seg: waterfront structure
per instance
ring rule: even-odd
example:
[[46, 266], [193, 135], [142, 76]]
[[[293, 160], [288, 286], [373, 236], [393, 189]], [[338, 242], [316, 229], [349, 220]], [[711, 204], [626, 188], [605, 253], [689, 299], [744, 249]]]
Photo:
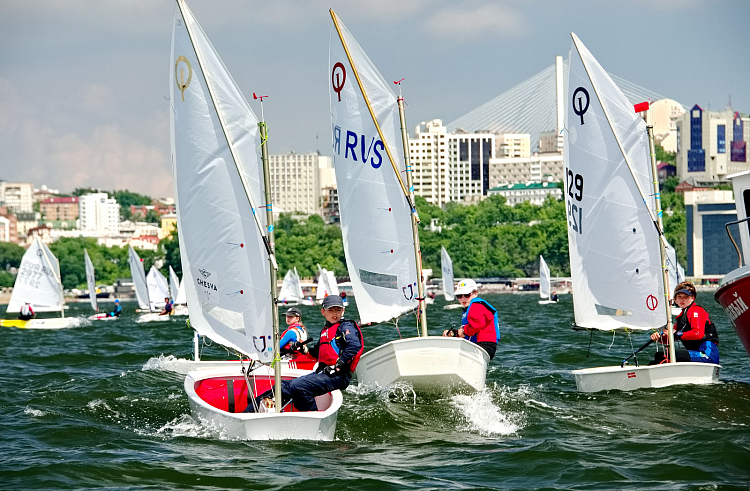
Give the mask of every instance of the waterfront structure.
[[730, 108], [719, 111], [709, 111], [696, 104], [676, 122], [677, 134], [677, 152], [676, 159], [677, 175], [682, 182], [690, 178], [699, 183], [710, 184], [725, 181], [727, 175], [750, 170], [747, 148], [750, 141], [750, 118], [744, 117]]
[[80, 229], [83, 231], [117, 234], [119, 233], [119, 224], [120, 206], [114, 198], [109, 198], [107, 193], [93, 193], [83, 195], [79, 197], [79, 209]]
[[271, 191], [274, 212], [280, 212], [306, 215], [315, 214], [322, 214], [321, 205], [321, 173], [329, 173], [325, 169], [332, 169], [332, 157], [322, 156], [318, 152], [302, 153], [288, 152], [290, 153], [269, 155], [269, 160]]
[[508, 184], [495, 187], [489, 190], [489, 195], [500, 195], [506, 197], [506, 204], [513, 206], [527, 201], [535, 205], [541, 205], [550, 196], [558, 200], [562, 198], [562, 190], [559, 182], [528, 182], [526, 183]]
[[493, 189], [502, 185], [532, 182], [538, 183], [563, 180], [563, 154], [559, 152], [551, 152], [549, 153], [535, 153], [531, 156], [511, 158], [495, 158], [490, 160], [490, 184]]
[[490, 160], [495, 157], [496, 143], [496, 135], [486, 132], [468, 133], [464, 132], [448, 133], [441, 120], [437, 119], [416, 126], [414, 137], [409, 139], [409, 148], [414, 189], [415, 194], [423, 197], [432, 204], [439, 206], [451, 201], [475, 201], [485, 196], [490, 187]]
[[79, 208], [78, 197], [50, 197], [40, 202], [40, 211], [44, 220], [52, 222], [63, 221], [75, 221], [79, 215]]
[[34, 211], [33, 207], [34, 201], [34, 187], [32, 183], [22, 182], [12, 182], [0, 181], [0, 199], [11, 213], [30, 213]]
[[725, 228], [726, 223], [737, 219], [736, 208], [732, 191], [718, 190], [712, 190], [685, 191], [684, 197], [687, 231], [687, 248], [686, 275], [698, 278], [704, 278], [717, 277], [725, 274], [737, 267], [737, 257], [736, 252], [727, 235]]

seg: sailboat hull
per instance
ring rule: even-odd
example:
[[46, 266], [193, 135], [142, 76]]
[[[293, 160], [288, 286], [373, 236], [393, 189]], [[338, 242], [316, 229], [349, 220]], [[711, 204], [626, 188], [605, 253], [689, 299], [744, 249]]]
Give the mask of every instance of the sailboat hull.
[[617, 366], [589, 368], [572, 371], [579, 392], [596, 392], [606, 390], [620, 390], [627, 391], [645, 388], [657, 388], [681, 384], [706, 384], [717, 383], [719, 379], [720, 365], [705, 363], [682, 362], [678, 363], [667, 363], [659, 365], [634, 367], [630, 366], [621, 367]]
[[[341, 392], [337, 390], [315, 398], [320, 411], [310, 412], [300, 412], [288, 407], [281, 413], [243, 413], [248, 403], [246, 382], [243, 374], [237, 368], [208, 370], [187, 373], [184, 385], [193, 417], [216, 428], [222, 435], [231, 439], [252, 440], [282, 440], [287, 439], [332, 441], [334, 437], [338, 412], [343, 400]], [[272, 386], [274, 375], [271, 369], [264, 366], [254, 372], [250, 377], [254, 384], [253, 396], [263, 392]], [[292, 379], [310, 372], [297, 370], [287, 370], [282, 372], [282, 379]], [[229, 380], [232, 380], [231, 391], [233, 402], [229, 403]]]
[[359, 383], [386, 386], [401, 382], [410, 383], [416, 392], [450, 393], [454, 391], [479, 390], [484, 387], [489, 356], [481, 347], [464, 339], [445, 337], [430, 336], [398, 340], [387, 343], [362, 355], [356, 373]]
[[551, 300], [540, 300], [539, 299], [538, 304], [542, 305], [553, 304], [557, 304], [558, 302], [559, 301]]
[[51, 318], [49, 319], [44, 319], [18, 320], [19, 319], [7, 320], [4, 319], [0, 320], [0, 326], [7, 327], [15, 327], [23, 329], [60, 329], [72, 327], [77, 322], [75, 318]]
[[750, 313], [748, 313], [748, 303], [743, 299], [747, 298], [750, 302], [750, 266], [744, 266], [727, 274], [723, 280], [721, 285], [714, 295], [714, 299], [721, 305], [749, 355], [750, 355]]

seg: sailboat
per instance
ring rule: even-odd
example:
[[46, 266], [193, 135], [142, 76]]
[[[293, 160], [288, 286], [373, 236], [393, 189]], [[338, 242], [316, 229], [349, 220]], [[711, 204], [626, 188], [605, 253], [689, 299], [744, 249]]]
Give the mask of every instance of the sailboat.
[[444, 246], [441, 246], [441, 269], [442, 273], [444, 298], [447, 302], [452, 302], [442, 307], [447, 310], [462, 308], [461, 304], [455, 302], [456, 299], [455, 294], [455, 289], [452, 258], [451, 258]]
[[184, 289], [184, 284], [182, 284], [171, 265], [169, 267], [169, 283], [170, 297], [173, 302], [172, 316], [184, 316], [188, 315], [187, 302]]
[[324, 298], [329, 295], [338, 295], [340, 294], [337, 282], [334, 273], [325, 269], [318, 265], [318, 270], [319, 272], [316, 293], [316, 302], [321, 303]]
[[85, 269], [91, 307], [96, 313], [88, 317], [89, 320], [113, 320], [119, 317], [111, 317], [106, 313], [100, 313], [97, 301], [96, 283], [95, 274], [95, 269], [86, 249], [84, 249], [84, 257]]
[[290, 268], [285, 275], [279, 295], [279, 301], [286, 305], [297, 305], [301, 299], [299, 295], [297, 286], [299, 281], [294, 272]]
[[548, 266], [540, 254], [540, 286], [539, 291], [540, 297], [539, 304], [551, 304], [559, 302], [551, 299], [551, 282], [550, 271]]
[[[400, 381], [411, 383], [414, 390], [444, 392], [453, 389], [479, 389], [484, 387], [489, 356], [482, 348], [464, 339], [428, 335], [427, 328], [418, 233], [418, 220], [411, 184], [411, 166], [403, 160], [409, 157], [402, 97], [397, 98], [351, 34], [331, 9], [331, 16], [338, 36], [331, 40], [329, 58], [330, 103], [332, 120], [334, 164], [339, 196], [342, 234], [347, 265], [362, 324], [384, 322], [416, 309], [419, 322], [417, 336], [390, 342], [364, 353], [356, 370], [359, 383], [387, 386]], [[402, 155], [395, 146], [401, 124]], [[401, 175], [406, 175], [407, 183], [402, 182]]]
[[333, 439], [342, 396], [338, 390], [317, 397], [318, 412], [298, 412], [292, 406], [270, 408], [265, 412], [243, 413], [247, 403], [254, 403], [255, 396], [273, 386], [276, 401], [281, 401], [281, 380], [294, 378], [310, 372], [288, 368], [282, 372], [282, 364], [264, 365], [279, 357], [279, 338], [273, 224], [268, 167], [266, 124], [258, 120], [190, 10], [182, 0], [177, 0], [173, 30], [170, 78], [171, 138], [182, 269], [189, 309], [190, 326], [200, 334], [261, 363], [252, 360], [226, 368], [189, 372], [184, 383], [190, 408], [195, 417], [217, 427], [229, 438], [248, 439]]
[[608, 331], [618, 330], [644, 332], [667, 327], [670, 340], [670, 363], [648, 366], [629, 366], [623, 361], [620, 365], [576, 370], [572, 371], [579, 392], [591, 392], [613, 389], [628, 390], [688, 383], [703, 384], [717, 382], [720, 366], [707, 363], [675, 362], [672, 321], [666, 293], [669, 289], [661, 221], [660, 203], [654, 156], [653, 133], [622, 93], [574, 33], [573, 37], [565, 112], [566, 143], [564, 148], [565, 180], [569, 249], [576, 327]]
[[145, 271], [142, 260], [132, 246], [129, 246], [129, 265], [135, 293], [139, 308], [139, 311], [151, 312], [147, 282]]
[[311, 306], [315, 305], [315, 301], [311, 298], [305, 297], [303, 291], [300, 277], [295, 266], [294, 266], [295, 286], [297, 290], [297, 295], [302, 305]]
[[57, 329], [70, 327], [77, 322], [75, 318], [64, 318], [64, 307], [63, 288], [60, 278], [59, 262], [50, 249], [35, 236], [32, 243], [24, 254], [16, 278], [12, 294], [7, 308], [6, 313], [19, 313], [22, 307], [28, 303], [36, 313], [47, 312], [60, 312], [61, 318], [48, 318], [25, 320], [16, 319], [12, 320], [0, 319], [0, 326], [30, 329]]

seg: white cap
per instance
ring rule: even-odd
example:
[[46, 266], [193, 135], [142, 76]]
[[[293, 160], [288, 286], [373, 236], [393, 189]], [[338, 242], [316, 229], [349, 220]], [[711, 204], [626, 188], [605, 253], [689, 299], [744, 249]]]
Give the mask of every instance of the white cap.
[[457, 295], [462, 294], [460, 295], [469, 294], [478, 289], [477, 285], [475, 281], [471, 279], [466, 279], [459, 282], [456, 288], [455, 293]]

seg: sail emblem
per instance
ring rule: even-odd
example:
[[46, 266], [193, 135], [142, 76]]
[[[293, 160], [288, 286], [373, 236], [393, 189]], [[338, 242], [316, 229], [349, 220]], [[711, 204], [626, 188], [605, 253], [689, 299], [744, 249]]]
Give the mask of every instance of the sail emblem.
[[[346, 79], [346, 71], [344, 66], [341, 62], [337, 62], [334, 66], [332, 72], [332, 86], [338, 97], [338, 101], [341, 102], [341, 91], [343, 90]], [[337, 69], [341, 70], [337, 74]]]
[[646, 300], [646, 304], [648, 309], [652, 311], [656, 309], [658, 305], [658, 298], [652, 295], [649, 295]]
[[[590, 99], [588, 92], [584, 87], [579, 87], [574, 91], [573, 98], [573, 110], [576, 115], [580, 116], [582, 126], [584, 124], [584, 120], [583, 116], [587, 111], [589, 107]], [[576, 99], [580, 91], [585, 97], [586, 101], [583, 107], [582, 97], [578, 97], [578, 107], [576, 107]]]
[[204, 269], [200, 269], [199, 271], [204, 278], [204, 279], [208, 279], [211, 275], [211, 272], [208, 271]]
[[[181, 92], [182, 96], [182, 100], [184, 103], [184, 91], [189, 85], [191, 81], [192, 77], [192, 67], [190, 63], [186, 57], [180, 55], [177, 59], [175, 66], [175, 79], [177, 86]], [[184, 68], [180, 68], [180, 62], [185, 64], [188, 70], [187, 81], [184, 80]], [[180, 69], [178, 78], [178, 68]]]

